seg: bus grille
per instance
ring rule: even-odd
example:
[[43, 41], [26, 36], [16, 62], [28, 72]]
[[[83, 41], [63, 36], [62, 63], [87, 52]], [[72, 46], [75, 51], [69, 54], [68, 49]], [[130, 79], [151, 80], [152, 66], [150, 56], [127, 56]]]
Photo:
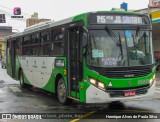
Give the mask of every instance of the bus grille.
[[155, 65], [151, 65], [149, 66], [130, 67], [124, 67], [108, 68], [98, 68], [100, 67], [94, 68], [92, 67], [91, 69], [106, 77], [111, 78], [132, 78], [146, 76], [150, 74], [151, 73], [154, 66]]
[[[124, 97], [124, 93], [126, 90], [110, 90], [106, 91], [110, 94], [110, 97]], [[142, 95], [147, 93], [148, 92], [148, 88], [150, 87], [144, 87], [146, 88], [132, 89], [128, 90], [129, 91], [136, 91], [136, 95]]]
[[148, 68], [146, 68], [144, 69], [130, 70], [115, 70], [117, 71], [113, 70], [107, 70], [101, 75], [103, 75], [109, 78], [127, 78], [140, 77], [148, 75], [152, 72], [152, 70]]

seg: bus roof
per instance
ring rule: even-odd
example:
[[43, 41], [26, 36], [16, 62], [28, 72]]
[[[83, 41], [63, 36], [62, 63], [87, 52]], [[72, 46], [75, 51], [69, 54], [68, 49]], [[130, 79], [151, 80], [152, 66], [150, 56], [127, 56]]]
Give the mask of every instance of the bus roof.
[[110, 11], [97, 11], [89, 12], [77, 15], [76, 16], [65, 19], [58, 21], [49, 21], [40, 23], [29, 27], [23, 30], [25, 31], [18, 33], [5, 37], [8, 39], [13, 38], [14, 38], [27, 34], [38, 31], [52, 27], [65, 24], [71, 22], [87, 18], [86, 18], [88, 14], [95, 13], [110, 13], [117, 14], [115, 13], [120, 14], [128, 14], [139, 15], [143, 15], [143, 13], [136, 12], [120, 11], [116, 11], [112, 10]]
[[29, 27], [23, 30], [25, 31], [11, 35], [5, 38], [7, 38], [8, 39], [18, 37], [22, 35], [28, 34], [34, 32], [38, 31], [52, 27], [60, 25], [67, 23], [72, 22], [73, 18], [74, 17], [66, 19], [59, 21], [55, 21], [57, 22], [51, 21], [43, 22]]
[[113, 13], [117, 14], [115, 13], [120, 14], [130, 14], [139, 15], [143, 15], [143, 13], [139, 12], [126, 11], [117, 11], [115, 10], [107, 11], [103, 10], [105, 11], [96, 11], [99, 12], [104, 12], [109, 13]]

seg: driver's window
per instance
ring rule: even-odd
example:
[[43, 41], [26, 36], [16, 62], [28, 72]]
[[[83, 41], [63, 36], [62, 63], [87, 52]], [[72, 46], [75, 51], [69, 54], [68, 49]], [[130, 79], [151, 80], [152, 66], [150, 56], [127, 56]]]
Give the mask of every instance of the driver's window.
[[148, 33], [144, 32], [140, 39], [139, 38], [138, 47], [139, 49], [146, 54], [149, 53], [149, 49], [150, 51], [149, 47], [150, 49], [149, 44]]
[[143, 37], [139, 40], [138, 44], [138, 48], [143, 52], [145, 52], [145, 48], [144, 44], [145, 46], [144, 41], [144, 37]]

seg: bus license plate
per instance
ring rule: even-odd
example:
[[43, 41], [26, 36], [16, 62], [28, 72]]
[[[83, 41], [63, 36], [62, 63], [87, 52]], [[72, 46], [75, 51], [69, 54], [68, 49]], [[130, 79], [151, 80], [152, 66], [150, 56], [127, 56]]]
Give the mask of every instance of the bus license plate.
[[126, 91], [128, 92], [124, 92], [124, 95], [125, 97], [134, 96], [136, 95], [136, 91]]

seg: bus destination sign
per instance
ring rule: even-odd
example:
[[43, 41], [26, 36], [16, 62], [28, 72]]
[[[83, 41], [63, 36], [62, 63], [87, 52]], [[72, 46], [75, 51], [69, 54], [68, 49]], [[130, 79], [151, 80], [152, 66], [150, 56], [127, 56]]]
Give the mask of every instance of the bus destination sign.
[[143, 19], [143, 17], [137, 16], [122, 15], [95, 15], [91, 16], [91, 24], [144, 24]]

